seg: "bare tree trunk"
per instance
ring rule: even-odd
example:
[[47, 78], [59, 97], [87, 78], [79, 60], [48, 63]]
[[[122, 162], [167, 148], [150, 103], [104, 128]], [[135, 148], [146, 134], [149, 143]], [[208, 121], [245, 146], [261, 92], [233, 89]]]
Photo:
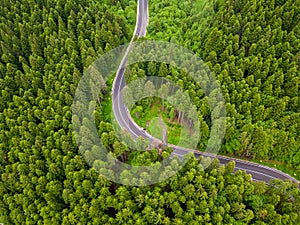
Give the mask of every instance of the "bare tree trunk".
[[97, 95], [97, 100], [100, 107], [101, 108], [102, 108], [100, 100], [98, 96]]
[[181, 115], [180, 123], [182, 124], [182, 121], [184, 117], [184, 112], [182, 112]]
[[189, 122], [189, 128], [191, 129], [193, 126], [193, 119], [190, 119]]

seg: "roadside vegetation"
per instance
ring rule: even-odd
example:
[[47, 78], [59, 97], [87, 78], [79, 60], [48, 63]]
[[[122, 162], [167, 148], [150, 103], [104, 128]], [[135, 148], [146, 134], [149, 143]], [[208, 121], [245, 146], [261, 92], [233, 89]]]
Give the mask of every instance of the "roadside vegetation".
[[[135, 25], [136, 1], [89, 0], [49, 1], [22, 0], [9, 1], [3, 0], [0, 9], [0, 213], [0, 224], [47, 224], [56, 225], [87, 224], [198, 224], [252, 224], [259, 225], [272, 224], [293, 225], [300, 224], [300, 189], [290, 182], [273, 181], [271, 185], [251, 181], [251, 176], [241, 171], [233, 173], [234, 162], [221, 166], [215, 159], [205, 171], [201, 163], [211, 163], [210, 159], [197, 160], [192, 156], [185, 167], [169, 180], [149, 186], [137, 187], [115, 183], [102, 176], [87, 164], [87, 155], [81, 155], [72, 130], [72, 106], [74, 94], [79, 81], [88, 67], [101, 55], [118, 46], [129, 42]], [[299, 63], [300, 1], [245, 1], [241, 0], [215, 1], [203, 5], [202, 1], [150, 0], [150, 23], [147, 38], [176, 42], [194, 51], [206, 61], [219, 79], [223, 89], [229, 118], [227, 132], [222, 149], [222, 153], [255, 160], [278, 161], [298, 174], [300, 168], [299, 135]], [[111, 112], [110, 90], [111, 80], [96, 99], [95, 120], [99, 136], [110, 153], [121, 161], [134, 165], [150, 165], [170, 157], [171, 149], [153, 148], [138, 152], [131, 149], [118, 139], [110, 118]], [[198, 149], [204, 149], [209, 133], [210, 123], [209, 109], [204, 94], [198, 86], [190, 81], [187, 75], [167, 65], [150, 63], [136, 64], [127, 70], [126, 79], [130, 80], [147, 74], [168, 78], [187, 90], [197, 107], [202, 125]], [[177, 125], [171, 123], [169, 140], [176, 142]], [[149, 120], [147, 109], [143, 106], [143, 112], [138, 119], [143, 123]], [[161, 115], [167, 125], [169, 119], [177, 117], [161, 110]], [[74, 121], [79, 123], [83, 131], [90, 132], [83, 121]], [[157, 123], [153, 119], [148, 132], [154, 132]], [[174, 157], [171, 167], [176, 168], [179, 160]], [[130, 179], [135, 175], [129, 172], [122, 175]], [[162, 105], [156, 104], [151, 110], [158, 110]], [[131, 137], [124, 130], [124, 136], [132, 141]], [[169, 175], [167, 170], [158, 177]], [[90, 143], [88, 137], [81, 144]], [[97, 150], [97, 145], [90, 150]]]
[[[226, 136], [220, 154], [256, 161], [280, 162], [291, 175], [300, 177], [300, 123], [299, 76], [300, 28], [299, 23], [300, 1], [267, 1], [263, 0], [251, 1], [234, 0], [225, 2], [219, 1], [203, 2], [204, 11], [197, 13], [197, 2], [192, 3], [188, 1], [152, 1], [149, 7], [154, 16], [150, 21], [147, 38], [170, 41], [181, 45], [192, 50], [205, 61], [219, 81], [222, 88], [226, 104], [228, 120]], [[198, 120], [203, 121], [201, 128], [201, 133], [207, 133], [207, 127], [210, 127], [210, 110], [201, 88], [190, 79], [189, 75], [175, 69], [171, 66], [151, 62], [138, 65], [131, 70], [130, 78], [141, 77], [145, 74], [153, 76], [160, 76], [172, 80], [186, 90], [196, 105], [200, 115]], [[205, 149], [205, 139], [200, 139], [198, 149]], [[169, 19], [170, 15], [174, 15], [174, 19]]]
[[[162, 106], [161, 99], [155, 98], [149, 98], [151, 103], [150, 106], [145, 105], [142, 103], [149, 102], [148, 100], [143, 100], [137, 103], [131, 110], [131, 115], [135, 122], [140, 126], [144, 128], [153, 136], [161, 140], [164, 133], [162, 126], [166, 128], [167, 140], [168, 143], [176, 145], [180, 142], [180, 136], [181, 138], [181, 143], [185, 148], [184, 141], [188, 141], [189, 136], [191, 131], [188, 126], [187, 121], [181, 120], [183, 121], [178, 121], [178, 114], [176, 117], [175, 108], [164, 102], [164, 109]], [[163, 122], [163, 125], [160, 123]], [[188, 146], [188, 143], [185, 145]]]

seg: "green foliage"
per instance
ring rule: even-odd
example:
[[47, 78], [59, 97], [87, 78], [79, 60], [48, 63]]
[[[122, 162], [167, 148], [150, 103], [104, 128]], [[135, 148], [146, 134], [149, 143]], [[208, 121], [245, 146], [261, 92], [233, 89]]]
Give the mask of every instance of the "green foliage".
[[[259, 0], [253, 1], [235, 1], [216, 1], [208, 2], [204, 1], [202, 6], [197, 0], [192, 4], [188, 1], [162, 3], [158, 1], [150, 2], [150, 8], [154, 18], [150, 20], [149, 31], [149, 38], [169, 40], [191, 49], [204, 59], [220, 82], [226, 102], [228, 119], [227, 132], [221, 152], [223, 154], [257, 160], [264, 160], [279, 161], [293, 169], [292, 176], [295, 172], [298, 176], [300, 165], [297, 159], [300, 151], [299, 106], [299, 21], [300, 1], [288, 1], [284, 2]], [[200, 121], [204, 121], [205, 125], [200, 128], [203, 134], [206, 126], [210, 127], [210, 113], [203, 94], [199, 92], [200, 87], [189, 79], [187, 75], [179, 71], [175, 73], [173, 68], [169, 66], [163, 70], [157, 65], [155, 74], [165, 77], [183, 85], [196, 105], [200, 116]], [[199, 149], [205, 149], [205, 139], [201, 139], [199, 145]], [[149, 72], [154, 75], [153, 64], [149, 65]], [[200, 12], [199, 7], [204, 8]], [[173, 14], [176, 19], [172, 19]]]
[[[13, 1], [3, 0], [0, 9], [0, 137], [0, 223], [9, 224], [299, 224], [300, 193], [298, 188], [287, 182], [275, 182], [270, 186], [250, 181], [250, 177], [241, 171], [232, 174], [234, 165], [219, 166], [217, 161], [213, 161], [210, 167], [204, 171], [200, 163], [211, 163], [210, 158], [197, 161], [193, 157], [180, 172], [170, 179], [155, 185], [143, 187], [134, 187], [116, 184], [102, 177], [86, 163], [100, 156], [98, 147], [94, 146], [82, 156], [75, 141], [71, 122], [72, 116], [71, 107], [75, 90], [84, 71], [98, 56], [130, 40], [134, 28], [136, 13], [136, 1], [95, 0], [41, 1], [23, 0]], [[258, 159], [276, 159], [299, 171], [299, 123], [299, 23], [299, 1], [267, 1], [263, 0], [249, 1], [160, 1], [152, 0], [150, 4], [150, 23], [148, 31], [149, 37], [179, 43], [193, 50], [207, 61], [221, 83], [226, 101], [229, 119], [223, 152]], [[106, 89], [111, 87], [112, 80], [99, 95], [99, 101], [103, 106], [97, 105], [95, 115], [99, 135], [110, 152], [121, 161], [137, 165], [148, 165], [169, 157], [172, 149], [151, 149], [137, 153], [118, 141], [109, 117], [111, 112], [110, 94]], [[128, 80], [147, 75], [156, 75], [172, 79], [189, 93], [196, 105], [201, 123], [201, 138], [198, 147], [204, 150], [211, 125], [209, 107], [203, 91], [182, 72], [164, 64], [149, 63], [132, 66], [133, 77], [126, 73]], [[82, 132], [89, 132], [88, 121], [75, 120], [75, 124], [83, 123]], [[120, 175], [127, 179], [130, 174], [126, 171]], [[124, 134], [128, 141], [132, 141], [128, 134]], [[175, 158], [172, 166], [178, 165]], [[88, 139], [83, 143], [89, 145]]]

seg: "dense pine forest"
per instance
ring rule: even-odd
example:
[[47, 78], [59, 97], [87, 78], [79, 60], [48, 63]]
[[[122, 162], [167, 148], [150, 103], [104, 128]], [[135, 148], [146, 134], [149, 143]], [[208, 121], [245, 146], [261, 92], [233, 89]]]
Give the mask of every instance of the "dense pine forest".
[[[293, 169], [299, 176], [300, 166], [300, 115], [299, 86], [300, 78], [299, 74], [300, 52], [300, 1], [294, 1], [231, 1], [202, 4], [196, 2], [183, 1], [179, 2], [174, 0], [150, 4], [150, 14], [153, 13], [148, 30], [148, 35], [151, 39], [170, 41], [181, 45], [193, 50], [207, 63], [220, 82], [227, 106], [228, 125], [222, 153], [228, 155], [233, 155], [250, 159], [260, 159], [278, 161]], [[197, 106], [204, 127], [210, 127], [210, 111], [203, 92], [190, 80], [186, 74], [166, 65], [155, 65], [148, 63], [137, 69], [135, 65], [131, 70], [131, 77], [156, 74], [171, 79], [188, 91], [190, 96]], [[201, 150], [205, 144], [205, 139], [198, 144]], [[197, 13], [201, 8], [205, 13]], [[144, 109], [149, 106], [143, 105]]]
[[[251, 176], [241, 171], [233, 173], [234, 162], [221, 166], [215, 159], [205, 171], [195, 158], [191, 158], [184, 168], [172, 178], [161, 183], [143, 187], [135, 187], [117, 184], [103, 177], [87, 164], [84, 157], [80, 154], [72, 129], [72, 106], [74, 94], [79, 81], [88, 67], [100, 56], [116, 47], [129, 42], [135, 26], [137, 1], [120, 0], [69, 0], [65, 1], [45, 0], [2, 0], [0, 11], [0, 145], [0, 223], [9, 224], [205, 224], [286, 224], [295, 225], [300, 224], [300, 190], [290, 182], [273, 181], [270, 185], [260, 182], [251, 182]], [[221, 153], [254, 160], [261, 160], [280, 163], [298, 176], [300, 168], [300, 112], [299, 108], [300, 16], [300, 0], [259, 0], [197, 1], [151, 0], [149, 4], [150, 22], [146, 39], [164, 40], [176, 43], [192, 50], [207, 63], [220, 82], [226, 103], [228, 118], [227, 130]], [[99, 135], [107, 147], [118, 159], [137, 165], [151, 164], [169, 156], [170, 148], [161, 155], [155, 149], [137, 154], [118, 140], [107, 117], [109, 90], [99, 94], [103, 106], [97, 105], [96, 119]], [[167, 65], [149, 62], [134, 65], [126, 71], [126, 79], [148, 75], [157, 75], [171, 79], [186, 90], [196, 104], [204, 134], [210, 129], [210, 112], [203, 92], [181, 71]], [[202, 135], [199, 141], [199, 151], [205, 147], [208, 135]], [[148, 108], [145, 101], [140, 103], [143, 111]]]

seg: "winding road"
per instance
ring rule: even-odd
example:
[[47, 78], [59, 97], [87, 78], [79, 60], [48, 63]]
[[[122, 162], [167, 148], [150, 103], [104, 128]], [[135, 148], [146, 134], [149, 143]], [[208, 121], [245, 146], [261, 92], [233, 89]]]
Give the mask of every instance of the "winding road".
[[[135, 139], [141, 136], [146, 139], [149, 139], [151, 142], [158, 139], [151, 136], [135, 123], [131, 117], [129, 112], [124, 103], [121, 92], [125, 85], [124, 75], [125, 71], [125, 67], [127, 56], [129, 52], [135, 37], [145, 37], [149, 20], [148, 4], [148, 0], [138, 0], [137, 15], [136, 25], [133, 37], [128, 47], [121, 63], [117, 72], [116, 76], [114, 80], [112, 94], [113, 108], [113, 112], [116, 119], [121, 128], [127, 130], [133, 137]], [[252, 180], [259, 181], [263, 181], [268, 183], [272, 179], [291, 180], [294, 182], [298, 183], [300, 188], [300, 183], [294, 178], [289, 175], [278, 170], [269, 167], [246, 161], [228, 157], [217, 155], [207, 153], [183, 148], [178, 146], [170, 145], [173, 149], [172, 155], [181, 158], [187, 153], [192, 151], [197, 159], [201, 156], [213, 158], [218, 158], [221, 164], [226, 164], [231, 161], [235, 161], [235, 170], [245, 170], [247, 173], [252, 175]]]

